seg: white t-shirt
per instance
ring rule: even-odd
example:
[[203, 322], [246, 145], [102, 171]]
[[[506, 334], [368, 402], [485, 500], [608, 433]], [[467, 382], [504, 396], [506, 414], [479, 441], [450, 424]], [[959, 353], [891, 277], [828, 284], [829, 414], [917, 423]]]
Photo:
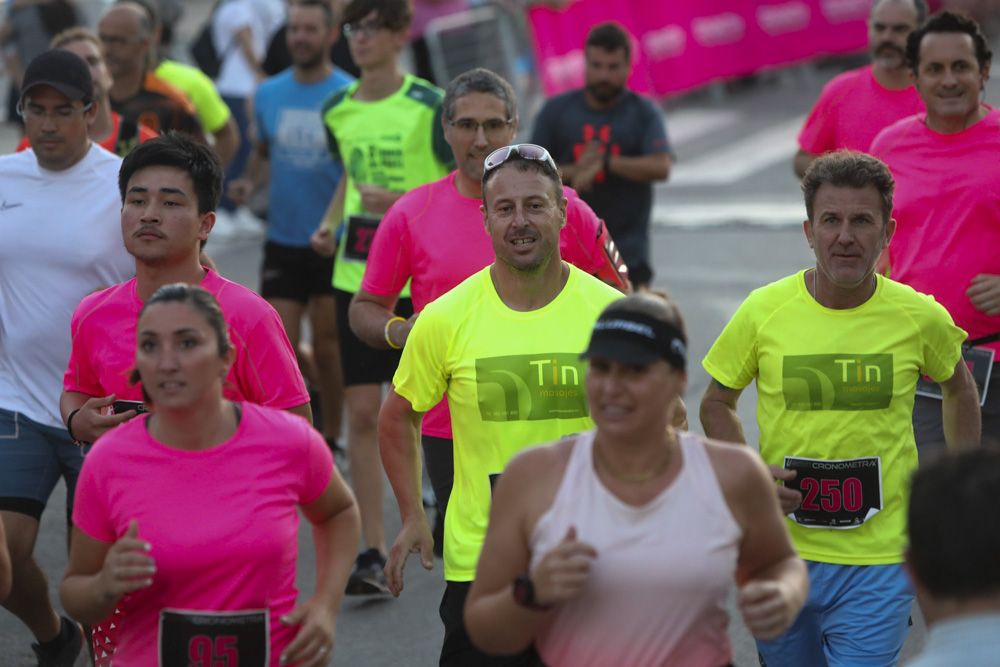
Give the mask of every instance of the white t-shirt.
[[18, 412], [39, 423], [61, 428], [63, 424], [58, 407], [62, 379], [71, 351], [70, 319], [81, 298], [94, 291], [126, 280], [134, 274], [134, 260], [124, 248], [120, 223], [121, 200], [116, 182], [122, 159], [94, 144], [82, 161], [64, 171], [53, 172], [39, 167], [33, 150], [0, 157], [0, 408]]
[[250, 98], [256, 89], [257, 82], [254, 69], [247, 60], [236, 40], [236, 34], [245, 28], [250, 28], [253, 51], [259, 62], [263, 60], [270, 38], [284, 21], [283, 8], [272, 0], [228, 0], [220, 5], [213, 18], [212, 33], [214, 44], [221, 60], [221, 67], [215, 82], [219, 93], [226, 97]]

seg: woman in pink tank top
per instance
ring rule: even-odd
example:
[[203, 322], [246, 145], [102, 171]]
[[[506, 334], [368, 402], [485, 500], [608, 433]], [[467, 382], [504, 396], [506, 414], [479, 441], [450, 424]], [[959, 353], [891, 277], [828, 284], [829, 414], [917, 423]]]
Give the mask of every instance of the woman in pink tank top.
[[495, 488], [488, 531], [465, 609], [468, 632], [479, 649], [498, 654], [516, 653], [533, 644], [547, 667], [617, 665], [650, 667], [660, 665], [719, 667], [733, 660], [727, 633], [726, 596], [734, 581], [739, 587], [739, 606], [748, 629], [759, 638], [774, 638], [789, 627], [804, 603], [808, 585], [806, 568], [793, 549], [766, 468], [754, 451], [670, 429], [672, 407], [686, 389], [686, 338], [681, 317], [675, 305], [649, 295], [634, 295], [611, 304], [597, 320], [585, 358], [589, 359], [587, 394], [596, 430], [524, 452], [510, 463]]

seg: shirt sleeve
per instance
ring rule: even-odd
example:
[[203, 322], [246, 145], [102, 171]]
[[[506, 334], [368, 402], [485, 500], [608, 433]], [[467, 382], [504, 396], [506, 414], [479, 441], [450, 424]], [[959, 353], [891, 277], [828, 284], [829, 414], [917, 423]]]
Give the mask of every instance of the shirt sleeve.
[[642, 140], [643, 154], [648, 155], [665, 153], [673, 154], [668, 138], [665, 124], [662, 113], [653, 103], [644, 98], [640, 98], [646, 111], [646, 120]]
[[323, 437], [314, 429], [303, 422], [302, 426], [306, 443], [306, 449], [302, 458], [303, 464], [303, 471], [302, 482], [298, 501], [298, 505], [307, 505], [317, 500], [328, 486], [333, 476], [334, 462], [329, 448]]
[[368, 257], [361, 287], [364, 291], [381, 296], [397, 295], [401, 293], [412, 273], [410, 249], [412, 244], [407, 215], [399, 204], [414, 193], [411, 192], [390, 208], [377, 226]]
[[729, 389], [743, 389], [753, 381], [758, 372], [758, 361], [757, 328], [750, 314], [748, 303], [744, 302], [733, 316], [711, 348], [701, 364], [712, 378]]
[[99, 485], [104, 476], [100, 473], [105, 457], [95, 456], [93, 449], [91, 454], [84, 458], [82, 468], [75, 489], [72, 517], [73, 525], [92, 538], [107, 543], [113, 543], [118, 537], [107, 505], [106, 493]]
[[554, 102], [551, 100], [543, 105], [536, 118], [532, 132], [530, 142], [546, 148], [553, 154], [554, 160], [557, 149], [554, 143], [556, 136], [551, 127], [550, 119], [553, 113]]
[[814, 155], [819, 155], [836, 148], [834, 110], [831, 104], [832, 91], [827, 86], [821, 93], [798, 136], [798, 143], [800, 148], [807, 153]]
[[937, 382], [942, 382], [951, 378], [962, 354], [961, 344], [968, 338], [966, 332], [954, 324], [953, 319], [946, 309], [929, 296], [922, 295], [928, 302], [926, 321], [920, 326], [922, 337], [923, 367], [919, 370]]
[[241, 354], [236, 363], [235, 376], [243, 395], [249, 402], [279, 409], [287, 409], [308, 403], [310, 399], [295, 355], [277, 312], [268, 305], [255, 324], [249, 329], [243, 342]]
[[604, 223], [591, 208], [571, 188], [566, 188], [565, 193], [567, 200], [566, 224], [560, 235], [560, 250], [563, 259], [585, 272], [592, 275], [598, 273], [607, 261], [603, 246], [599, 241]]
[[393, 378], [394, 389], [401, 396], [407, 399], [415, 412], [427, 412], [440, 402], [446, 391], [448, 379], [446, 356], [450, 341], [451, 328], [447, 324], [446, 320], [432, 302], [425, 308], [417, 319], [407, 339], [399, 365]]
[[225, 126], [230, 117], [231, 113], [228, 107], [222, 99], [211, 79], [197, 68], [192, 74], [190, 83], [192, 100], [199, 120], [205, 131], [215, 133]]
[[71, 325], [71, 351], [70, 356], [63, 380], [63, 390], [68, 391], [79, 392], [91, 396], [100, 397], [105, 395], [98, 376], [91, 363], [92, 354], [88, 344], [88, 337], [84, 326], [86, 319], [79, 306], [73, 314]]

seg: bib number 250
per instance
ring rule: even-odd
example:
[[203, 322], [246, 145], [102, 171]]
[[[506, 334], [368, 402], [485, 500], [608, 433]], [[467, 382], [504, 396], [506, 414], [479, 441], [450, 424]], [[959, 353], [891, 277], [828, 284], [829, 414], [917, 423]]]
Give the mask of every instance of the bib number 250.
[[785, 486], [800, 491], [802, 495], [802, 502], [791, 516], [797, 523], [806, 527], [820, 527], [845, 529], [854, 528], [861, 525], [882, 509], [880, 456], [845, 460], [823, 460], [785, 457], [785, 468], [797, 471], [796, 479], [785, 482]]

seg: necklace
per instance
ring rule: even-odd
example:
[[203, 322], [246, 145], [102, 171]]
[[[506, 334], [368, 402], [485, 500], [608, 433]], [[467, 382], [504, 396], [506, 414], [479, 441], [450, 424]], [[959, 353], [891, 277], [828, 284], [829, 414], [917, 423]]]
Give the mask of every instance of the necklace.
[[595, 463], [607, 473], [610, 477], [619, 482], [636, 484], [648, 481], [657, 477], [664, 473], [672, 462], [672, 457], [669, 452], [663, 460], [649, 470], [639, 474], [625, 474], [617, 472], [610, 466], [602, 453], [600, 448], [595, 440], [592, 447], [594, 454]]

